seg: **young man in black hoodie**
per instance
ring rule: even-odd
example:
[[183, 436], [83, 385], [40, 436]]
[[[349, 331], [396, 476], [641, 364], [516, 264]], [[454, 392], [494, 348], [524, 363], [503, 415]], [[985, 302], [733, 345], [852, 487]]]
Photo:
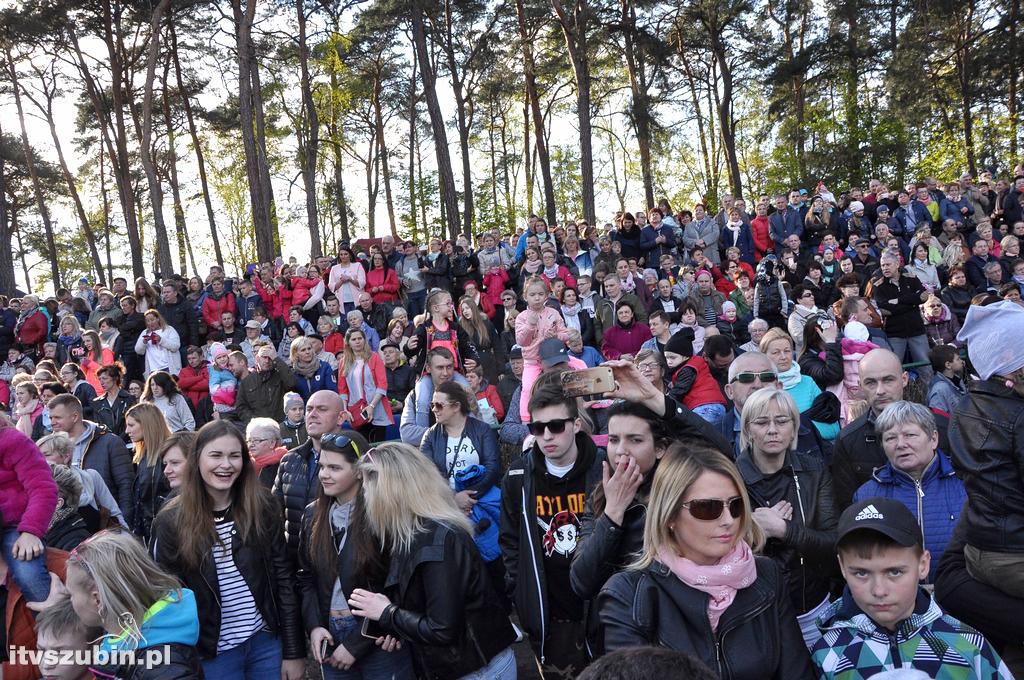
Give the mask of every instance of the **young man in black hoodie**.
[[540, 662], [543, 675], [547, 678], [575, 677], [590, 660], [586, 643], [585, 604], [573, 591], [570, 584], [570, 566], [580, 532], [580, 519], [587, 497], [601, 482], [603, 460], [590, 436], [583, 432], [577, 400], [564, 397], [558, 372], [542, 375], [535, 384], [529, 404], [531, 419], [529, 429], [534, 438], [533, 446], [511, 465], [503, 480], [500, 542], [506, 569], [506, 581], [523, 627]]

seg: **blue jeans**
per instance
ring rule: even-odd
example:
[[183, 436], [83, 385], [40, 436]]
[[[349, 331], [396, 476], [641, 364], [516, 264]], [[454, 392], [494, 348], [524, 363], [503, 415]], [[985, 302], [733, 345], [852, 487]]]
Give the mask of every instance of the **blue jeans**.
[[493, 658], [487, 666], [467, 675], [463, 676], [460, 680], [517, 680], [517, 672], [516, 659], [512, 647], [508, 647]]
[[266, 631], [260, 631], [238, 646], [219, 654], [212, 659], [202, 661], [204, 677], [222, 680], [280, 680], [282, 661], [281, 643], [277, 637]]
[[426, 289], [419, 291], [406, 293], [406, 311], [411, 322], [418, 314], [422, 314], [425, 310], [425, 304], [427, 293]]
[[724, 417], [726, 412], [725, 405], [716, 403], [714, 404], [705, 404], [697, 406], [692, 409], [693, 413], [699, 416], [714, 426], [718, 426]]
[[927, 362], [924, 366], [914, 369], [918, 374], [921, 382], [926, 386], [930, 383], [933, 373], [929, 360], [929, 343], [926, 335], [919, 335], [906, 338], [897, 338], [889, 337], [888, 341], [894, 352], [899, 358], [901, 362], [906, 363], [906, 355], [908, 348], [911, 356], [911, 362]]
[[[415, 676], [407, 642], [402, 649], [392, 652], [386, 652], [378, 648], [361, 658], [349, 670], [341, 670], [325, 664], [321, 666], [324, 680], [414, 680]], [[339, 644], [360, 627], [361, 621], [352, 616], [338, 617], [331, 616], [329, 624], [329, 630], [335, 643]]]
[[46, 600], [49, 595], [51, 584], [51, 579], [46, 567], [45, 556], [45, 551], [38, 557], [25, 561], [14, 558], [13, 553], [13, 546], [21, 534], [16, 527], [3, 527], [0, 539], [0, 556], [8, 566], [10, 577], [19, 588], [28, 602], [41, 602]]

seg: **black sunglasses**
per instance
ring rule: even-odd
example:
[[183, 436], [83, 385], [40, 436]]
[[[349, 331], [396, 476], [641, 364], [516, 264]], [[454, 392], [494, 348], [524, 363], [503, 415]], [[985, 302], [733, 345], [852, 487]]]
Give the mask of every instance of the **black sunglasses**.
[[545, 422], [532, 422], [528, 423], [528, 428], [530, 433], [535, 436], [542, 436], [546, 428], [553, 434], [560, 434], [564, 432], [568, 423], [573, 422], [571, 418], [557, 419]]
[[321, 436], [320, 441], [321, 446], [326, 445], [341, 449], [349, 446], [352, 442], [351, 438], [345, 434], [332, 432]]
[[773, 383], [777, 381], [777, 374], [770, 371], [763, 372], [745, 372], [737, 374], [734, 378], [732, 382], [738, 382], [742, 384], [750, 384], [759, 378], [762, 383]]
[[743, 498], [738, 496], [727, 500], [717, 499], [696, 499], [682, 504], [696, 520], [710, 521], [719, 519], [728, 505], [730, 516], [735, 519], [741, 517], [744, 511]]

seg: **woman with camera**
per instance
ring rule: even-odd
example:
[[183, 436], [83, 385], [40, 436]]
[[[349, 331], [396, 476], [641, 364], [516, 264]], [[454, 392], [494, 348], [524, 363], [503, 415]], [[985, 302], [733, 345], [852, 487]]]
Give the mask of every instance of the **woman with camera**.
[[145, 328], [136, 341], [134, 346], [136, 354], [143, 356], [145, 369], [143, 374], [147, 377], [155, 371], [161, 370], [166, 371], [172, 375], [177, 375], [181, 369], [181, 360], [179, 349], [181, 341], [179, 335], [173, 327], [168, 325], [159, 312], [154, 309], [150, 309], [144, 313]]

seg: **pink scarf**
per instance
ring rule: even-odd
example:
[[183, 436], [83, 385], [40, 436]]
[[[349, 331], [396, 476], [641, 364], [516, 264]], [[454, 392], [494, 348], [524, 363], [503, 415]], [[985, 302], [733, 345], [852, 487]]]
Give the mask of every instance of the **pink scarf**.
[[733, 602], [737, 591], [750, 586], [756, 578], [756, 566], [754, 557], [747, 543], [740, 540], [729, 554], [724, 557], [715, 565], [701, 566], [665, 547], [659, 548], [657, 555], [659, 561], [666, 565], [674, 575], [687, 585], [709, 595], [708, 616], [712, 630], [716, 631], [721, 616]]

